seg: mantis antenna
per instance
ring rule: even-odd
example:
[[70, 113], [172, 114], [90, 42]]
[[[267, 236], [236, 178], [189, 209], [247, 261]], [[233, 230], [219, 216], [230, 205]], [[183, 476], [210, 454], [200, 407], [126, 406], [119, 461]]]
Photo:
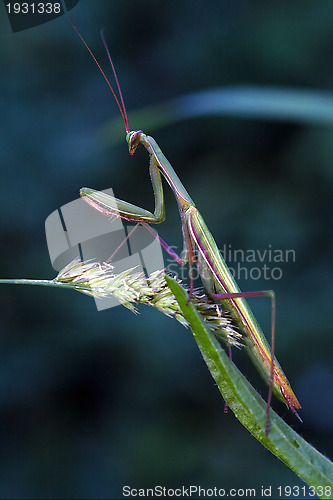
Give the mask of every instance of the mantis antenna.
[[102, 68], [99, 63], [93, 52], [73, 21], [67, 9], [65, 9], [67, 15], [70, 23], [85, 46], [93, 59], [104, 78], [111, 91], [119, 109], [125, 126], [126, 133], [130, 132], [127, 114], [125, 105], [119, 82], [117, 75], [110, 53], [109, 49], [105, 40], [104, 33], [104, 29], [100, 30], [100, 35], [107, 54], [109, 59], [115, 80], [120, 98], [120, 102], [110, 82]]

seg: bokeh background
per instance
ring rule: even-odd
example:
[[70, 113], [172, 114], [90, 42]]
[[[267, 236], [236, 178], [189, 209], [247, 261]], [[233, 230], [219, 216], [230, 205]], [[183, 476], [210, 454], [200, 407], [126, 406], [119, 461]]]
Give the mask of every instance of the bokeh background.
[[[280, 264], [284, 274], [280, 280], [239, 280], [242, 290], [274, 289], [277, 296], [277, 355], [302, 405], [303, 425], [275, 400], [274, 408], [309, 441], [327, 456], [333, 457], [333, 339], [332, 335], [333, 265], [333, 125], [317, 120], [258, 118], [220, 114], [181, 120], [181, 115], [167, 120], [158, 116], [158, 107], [171, 99], [199, 91], [243, 85], [308, 91], [315, 97], [322, 91], [333, 92], [333, 3], [328, 0], [278, 2], [209, 0], [156, 2], [151, 0], [98, 2], [81, 0], [71, 14], [100, 61], [111, 74], [98, 32], [103, 26], [120, 79], [128, 112], [139, 110], [130, 125], [154, 136], [195, 200], [219, 245], [234, 248], [295, 250], [296, 261]], [[224, 415], [224, 404], [189, 331], [155, 311], [141, 306], [139, 317], [120, 307], [97, 313], [93, 299], [70, 291], [1, 285], [0, 386], [0, 498], [118, 498], [124, 485], [147, 488], [158, 484], [172, 488], [194, 484], [209, 488], [257, 488], [258, 496], [261, 486], [305, 485], [288, 468], [257, 443], [230, 413]], [[1, 277], [52, 278], [56, 274], [50, 263], [45, 238], [44, 222], [50, 213], [78, 197], [79, 187], [113, 188], [117, 196], [152, 210], [153, 202], [145, 151], [130, 159], [114, 101], [97, 68], [65, 17], [29, 30], [12, 34], [5, 9], [1, 4], [0, 34], [1, 136]], [[180, 222], [172, 193], [166, 190], [167, 220], [159, 230], [162, 238], [181, 248]], [[264, 396], [266, 388], [243, 353], [235, 353], [235, 362]], [[270, 311], [267, 300], [254, 300], [250, 302], [260, 322], [268, 326]]]

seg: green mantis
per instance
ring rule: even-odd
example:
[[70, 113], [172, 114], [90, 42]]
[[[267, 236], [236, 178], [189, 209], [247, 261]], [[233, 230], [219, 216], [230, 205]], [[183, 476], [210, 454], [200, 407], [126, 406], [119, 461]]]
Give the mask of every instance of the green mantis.
[[[283, 371], [274, 355], [275, 298], [272, 291], [241, 293], [219, 250], [215, 241], [193, 201], [169, 162], [154, 139], [140, 130], [130, 131], [125, 107], [118, 79], [107, 47], [103, 35], [102, 37], [112, 68], [119, 93], [121, 104], [103, 71], [77, 29], [73, 25], [95, 61], [112, 91], [123, 118], [126, 131], [126, 138], [130, 155], [134, 154], [141, 144], [149, 154], [149, 169], [155, 200], [154, 213], [90, 188], [82, 188], [80, 194], [87, 203], [106, 216], [118, 216], [128, 221], [142, 224], [156, 236], [169, 253], [173, 255], [180, 264], [189, 263], [190, 269], [196, 264], [206, 293], [211, 299], [220, 301], [223, 309], [227, 309], [242, 333], [245, 348], [263, 378], [269, 385], [267, 408], [266, 436], [269, 430], [269, 411], [272, 393], [287, 405], [301, 421], [296, 411], [300, 405]], [[149, 225], [151, 223], [160, 223], [165, 220], [164, 199], [162, 181], [162, 177], [166, 180], [173, 192], [177, 202], [182, 225], [183, 239], [183, 258], [177, 257]], [[267, 296], [272, 300], [272, 337], [271, 348], [244, 297]], [[194, 288], [191, 280], [189, 299]]]

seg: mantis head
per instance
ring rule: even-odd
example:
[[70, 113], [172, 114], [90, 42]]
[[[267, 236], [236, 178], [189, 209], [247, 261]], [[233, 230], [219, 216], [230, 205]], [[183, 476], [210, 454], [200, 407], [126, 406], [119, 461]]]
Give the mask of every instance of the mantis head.
[[128, 144], [129, 148], [129, 152], [132, 156], [136, 151], [137, 149], [140, 144], [140, 140], [142, 132], [141, 130], [136, 130], [138, 131], [131, 131], [126, 134], [126, 140]]

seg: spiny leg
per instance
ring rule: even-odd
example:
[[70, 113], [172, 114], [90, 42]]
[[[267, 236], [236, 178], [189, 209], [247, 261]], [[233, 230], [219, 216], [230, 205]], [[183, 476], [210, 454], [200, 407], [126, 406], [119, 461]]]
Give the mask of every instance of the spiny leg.
[[179, 264], [184, 265], [187, 261], [186, 257], [182, 258], [167, 244], [148, 223], [160, 223], [165, 220], [164, 199], [161, 179], [159, 171], [151, 159], [150, 166], [150, 175], [153, 188], [155, 203], [155, 208], [154, 213], [130, 203], [121, 200], [103, 192], [88, 188], [83, 187], [80, 191], [81, 197], [91, 206], [104, 215], [119, 217], [130, 222], [136, 222], [136, 225], [129, 234], [110, 257], [107, 262], [110, 262], [116, 253], [134, 232], [140, 223], [158, 240], [161, 245]]
[[125, 220], [133, 222], [144, 223], [162, 223], [165, 219], [164, 198], [163, 189], [160, 172], [152, 160], [151, 159], [149, 169], [154, 195], [155, 204], [154, 213], [130, 203], [123, 201], [103, 192], [89, 188], [81, 188], [80, 193], [81, 197], [90, 205], [104, 215], [120, 217]]

